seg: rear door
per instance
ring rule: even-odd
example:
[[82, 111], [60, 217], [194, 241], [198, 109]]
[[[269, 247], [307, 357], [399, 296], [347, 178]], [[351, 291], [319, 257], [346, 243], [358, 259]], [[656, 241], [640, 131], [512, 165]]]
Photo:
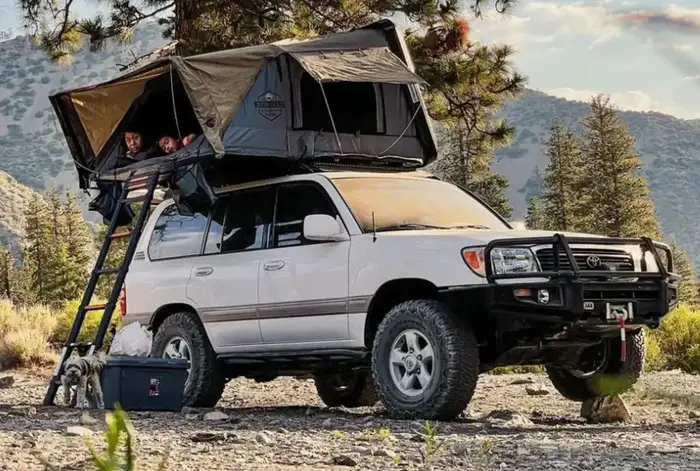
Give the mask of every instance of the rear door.
[[273, 217], [274, 187], [257, 187], [233, 192], [220, 198], [213, 212], [203, 254], [193, 265], [187, 295], [199, 306], [210, 340], [219, 353], [262, 344], [257, 308], [258, 300], [258, 270]]
[[303, 238], [303, 219], [310, 214], [327, 214], [338, 218], [337, 210], [325, 189], [315, 182], [303, 181], [279, 185], [275, 207], [275, 216], [268, 250], [264, 251], [259, 271], [259, 311], [262, 334], [265, 344], [286, 345], [280, 348], [317, 348], [330, 347], [340, 341], [349, 339], [347, 306], [348, 290], [348, 262], [350, 241], [334, 242], [315, 242]]
[[190, 277], [192, 264], [200, 252], [208, 218], [200, 214], [192, 216], [180, 214], [174, 204], [166, 205], [153, 224], [153, 229], [148, 233], [148, 238], [139, 242], [138, 250], [135, 254], [134, 261], [130, 267], [126, 281], [128, 317], [124, 321], [131, 322], [135, 320], [147, 325], [156, 310], [167, 304], [180, 303], [188, 303], [186, 288]]

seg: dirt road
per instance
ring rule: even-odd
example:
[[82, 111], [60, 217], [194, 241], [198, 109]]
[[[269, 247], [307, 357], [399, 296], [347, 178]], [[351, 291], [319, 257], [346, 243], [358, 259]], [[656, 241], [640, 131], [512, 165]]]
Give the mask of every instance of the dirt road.
[[[131, 413], [137, 436], [138, 470], [156, 469], [163, 452], [170, 450], [169, 470], [246, 470], [419, 469], [425, 466], [437, 469], [527, 470], [664, 471], [700, 469], [700, 377], [671, 372], [644, 376], [633, 392], [624, 396], [633, 416], [633, 422], [619, 425], [589, 425], [580, 420], [578, 406], [561, 398], [542, 375], [482, 376], [472, 405], [459, 421], [439, 424], [435, 443], [445, 442], [425, 463], [424, 423], [386, 419], [382, 408], [350, 410], [324, 408], [317, 397], [312, 382], [283, 379], [261, 384], [246, 380], [231, 382], [220, 405], [221, 420], [205, 420], [208, 410], [185, 413]], [[43, 470], [33, 453], [39, 452], [61, 470], [92, 470], [80, 434], [88, 434], [101, 446], [102, 414], [92, 410], [89, 415], [101, 423], [92, 424], [77, 411], [39, 407], [45, 390], [46, 377], [8, 372], [16, 378], [13, 387], [0, 390], [0, 470]], [[525, 388], [549, 390], [549, 394], [529, 395]], [[501, 417], [485, 419], [490, 413]]]

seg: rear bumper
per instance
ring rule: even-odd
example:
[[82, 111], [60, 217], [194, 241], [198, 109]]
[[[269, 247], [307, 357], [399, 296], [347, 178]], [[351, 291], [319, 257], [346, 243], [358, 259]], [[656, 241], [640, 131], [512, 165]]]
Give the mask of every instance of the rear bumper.
[[[631, 313], [625, 322], [630, 326], [657, 326], [663, 316], [677, 304], [677, 292], [679, 276], [673, 273], [673, 261], [669, 246], [645, 238], [635, 239], [609, 238], [570, 238], [557, 234], [549, 238], [503, 239], [493, 241], [486, 246], [484, 255], [486, 268], [487, 286], [486, 307], [490, 314], [540, 322], [573, 326], [592, 331], [610, 328], [619, 325], [614, 311]], [[580, 270], [569, 244], [587, 244], [617, 246], [624, 245], [640, 245], [643, 261], [645, 253], [651, 253], [659, 270], [647, 272], [643, 262], [643, 271], [604, 271]], [[559, 260], [559, 254], [565, 254], [570, 269], [560, 270], [558, 261], [553, 271], [532, 273], [494, 274], [490, 253], [497, 247], [530, 247], [550, 244], [555, 254], [555, 260]], [[667, 263], [662, 262], [659, 252], [664, 253]]]

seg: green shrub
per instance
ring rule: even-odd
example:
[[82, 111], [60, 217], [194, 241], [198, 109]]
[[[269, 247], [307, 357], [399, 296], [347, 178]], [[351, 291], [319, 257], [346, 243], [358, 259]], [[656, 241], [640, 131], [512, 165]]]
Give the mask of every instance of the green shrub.
[[[659, 328], [649, 331], [647, 347], [651, 346], [652, 354], [648, 360], [649, 368], [664, 369], [680, 369], [687, 373], [700, 373], [700, 311], [695, 311], [685, 306], [680, 306], [663, 318]], [[653, 351], [658, 347], [658, 351]]]
[[50, 347], [48, 340], [56, 325], [56, 319], [54, 313], [47, 307], [39, 305], [25, 308], [14, 307], [8, 300], [0, 300], [0, 363], [4, 367], [18, 367], [34, 365], [46, 365], [55, 362], [56, 356]]
[[[71, 329], [81, 301], [79, 300], [74, 300], [66, 303], [61, 310], [57, 313], [56, 326], [49, 341], [57, 343], [62, 343], [66, 340]], [[90, 342], [94, 340], [96, 334], [103, 315], [104, 310], [96, 310], [87, 312], [77, 339], [78, 342]], [[114, 312], [112, 318], [104, 344], [105, 348], [109, 348], [111, 341], [111, 335], [109, 332], [114, 325], [118, 330], [121, 326], [121, 318], [118, 307]], [[101, 300], [94, 300], [95, 305], [104, 302]]]

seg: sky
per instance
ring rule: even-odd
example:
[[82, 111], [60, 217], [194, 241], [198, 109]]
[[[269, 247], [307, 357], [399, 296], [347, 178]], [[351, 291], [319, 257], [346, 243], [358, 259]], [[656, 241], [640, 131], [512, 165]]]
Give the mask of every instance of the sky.
[[[481, 19], [471, 19], [471, 37], [475, 40], [510, 44], [517, 50], [512, 59], [514, 66], [528, 77], [528, 87], [564, 98], [587, 101], [594, 93], [606, 93], [620, 109], [639, 111], [657, 111], [688, 119], [700, 118], [700, 0], [675, 0], [671, 5], [655, 0], [590, 0], [582, 1], [560, 0], [520, 0], [514, 10], [506, 17], [490, 12]], [[696, 28], [667, 27], [658, 23], [651, 29], [634, 28], [613, 19], [615, 13], [623, 12], [663, 13], [672, 18], [698, 24]], [[16, 34], [22, 33], [21, 15], [14, 0], [0, 0], [0, 31], [9, 29]], [[96, 2], [89, 0], [75, 0], [77, 11], [84, 14], [94, 12]]]

